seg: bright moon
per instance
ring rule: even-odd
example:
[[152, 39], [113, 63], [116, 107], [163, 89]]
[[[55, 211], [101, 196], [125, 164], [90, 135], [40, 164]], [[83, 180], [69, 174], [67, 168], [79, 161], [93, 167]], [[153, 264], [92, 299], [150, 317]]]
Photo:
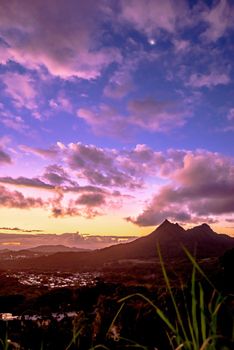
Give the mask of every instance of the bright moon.
[[148, 40], [148, 43], [151, 45], [155, 45], [156, 41], [155, 40], [151, 38], [151, 39]]

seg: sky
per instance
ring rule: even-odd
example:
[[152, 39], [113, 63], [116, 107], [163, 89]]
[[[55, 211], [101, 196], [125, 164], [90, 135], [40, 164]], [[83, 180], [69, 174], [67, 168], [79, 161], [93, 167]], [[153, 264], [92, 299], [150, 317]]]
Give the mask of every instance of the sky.
[[234, 234], [234, 0], [200, 1], [170, 0], [55, 0], [50, 1], [42, 0], [0, 0], [0, 232], [19, 234], [26, 232], [55, 233], [78, 233], [99, 236], [138, 236], [148, 233], [165, 219], [189, 226], [207, 222], [217, 231]]

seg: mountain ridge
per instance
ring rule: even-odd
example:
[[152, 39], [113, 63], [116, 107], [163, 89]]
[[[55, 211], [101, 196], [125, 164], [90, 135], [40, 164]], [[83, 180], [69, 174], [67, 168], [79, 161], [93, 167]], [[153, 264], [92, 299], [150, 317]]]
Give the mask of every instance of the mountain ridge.
[[192, 254], [196, 253], [196, 257], [200, 258], [217, 257], [222, 255], [225, 251], [234, 247], [234, 238], [216, 233], [206, 224], [199, 225], [186, 230], [177, 223], [172, 223], [166, 220], [161, 224], [156, 229], [146, 236], [138, 238], [131, 242], [126, 243], [122, 243], [108, 247], [92, 251], [80, 252], [63, 252], [52, 254], [48, 256], [41, 257], [17, 261], [18, 268], [42, 268], [48, 269], [52, 268], [57, 269], [67, 269], [98, 268], [112, 262], [131, 259], [153, 259], [157, 258], [157, 245], [159, 245], [163, 256], [166, 260], [184, 257], [183, 247], [186, 247]]

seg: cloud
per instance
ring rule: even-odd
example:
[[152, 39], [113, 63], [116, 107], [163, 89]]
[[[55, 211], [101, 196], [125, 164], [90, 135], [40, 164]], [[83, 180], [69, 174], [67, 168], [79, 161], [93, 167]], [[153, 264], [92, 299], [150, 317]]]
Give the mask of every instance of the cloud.
[[147, 98], [143, 99], [129, 100], [127, 108], [127, 116], [120, 113], [114, 108], [106, 104], [101, 104], [98, 109], [84, 108], [80, 108], [77, 112], [78, 117], [84, 119], [91, 127], [95, 133], [105, 134], [115, 136], [122, 138], [132, 133], [133, 127], [147, 130], [151, 132], [165, 132], [183, 126], [186, 122], [191, 112], [184, 110], [187, 108], [183, 105], [182, 107], [178, 102], [170, 101], [158, 101], [153, 98]]
[[78, 109], [77, 114], [78, 117], [83, 119], [92, 129], [93, 132], [98, 135], [108, 135], [109, 137], [124, 138], [129, 137], [129, 133], [128, 122], [127, 118], [120, 114], [117, 109], [112, 106], [105, 104], [101, 104], [96, 108], [82, 108]]
[[182, 110], [177, 103], [168, 101], [158, 101], [152, 98], [147, 98], [139, 100], [133, 100], [128, 103], [128, 109], [130, 113], [130, 123], [131, 123], [149, 131], [162, 131], [164, 132], [184, 125], [188, 116], [188, 112]]
[[0, 230], [7, 231], [14, 231], [18, 232], [31, 233], [35, 233], [44, 232], [43, 230], [37, 229], [24, 229], [17, 227], [0, 227]]
[[125, 187], [134, 189], [135, 188], [139, 188], [141, 185], [140, 181], [126, 172], [121, 167], [116, 160], [118, 154], [115, 150], [107, 149], [100, 148], [93, 145], [87, 145], [80, 143], [75, 144], [73, 143], [68, 146], [66, 153], [66, 163], [70, 166], [72, 170], [76, 171], [78, 177], [85, 179], [91, 184], [95, 185], [111, 187]]
[[98, 193], [86, 193], [88, 194], [83, 194], [76, 200], [76, 204], [85, 205], [89, 207], [94, 207], [102, 205], [106, 203], [105, 197], [104, 194]]
[[190, 76], [188, 84], [189, 85], [196, 88], [206, 87], [211, 88], [220, 85], [226, 85], [230, 83], [230, 77], [226, 73], [210, 72], [212, 73], [205, 74], [201, 74], [195, 73]]
[[1, 149], [1, 146], [0, 148], [0, 165], [11, 164], [12, 162], [11, 158], [5, 151]]
[[121, 20], [131, 24], [138, 30], [146, 34], [150, 38], [154, 34], [158, 34], [158, 31], [163, 30], [170, 33], [174, 33], [175, 32], [178, 20], [182, 21], [182, 17], [186, 17], [187, 11], [186, 1], [177, 1], [176, 4], [173, 0], [157, 1], [153, 0], [149, 0], [144, 2], [140, 0], [127, 0], [129, 1], [121, 0]]
[[4, 187], [0, 185], [0, 205], [1, 207], [14, 208], [25, 209], [38, 208], [42, 208], [46, 205], [45, 204], [41, 198], [25, 197], [21, 192], [15, 191], [10, 191]]
[[203, 11], [202, 16], [203, 20], [205, 21], [208, 26], [206, 30], [202, 33], [202, 37], [210, 41], [216, 41], [227, 33], [228, 30], [234, 29], [234, 7], [231, 1], [222, 0], [212, 2], [214, 5], [207, 9]]
[[64, 191], [60, 188], [56, 188], [57, 196], [50, 200], [50, 205], [52, 216], [56, 218], [61, 217], [81, 216], [90, 219], [103, 214], [102, 210], [105, 205], [108, 205], [107, 200], [111, 194], [105, 193], [98, 193], [86, 192], [82, 194], [75, 199], [70, 199], [66, 205], [63, 201], [64, 197]]
[[0, 183], [3, 183], [12, 185], [37, 188], [46, 189], [51, 190], [49, 189], [54, 189], [54, 186], [51, 185], [42, 181], [38, 178], [32, 178], [22, 177], [22, 176], [17, 178], [7, 177], [0, 177]]
[[20, 74], [15, 72], [8, 72], [6, 73], [1, 75], [2, 82], [3, 82], [6, 88], [5, 87], [5, 92], [10, 96], [13, 102], [16, 106], [17, 108], [21, 108], [36, 109], [37, 105], [36, 104], [36, 90], [34, 86], [33, 87], [33, 82], [31, 78], [27, 75]]
[[[60, 143], [57, 155], [57, 160], [62, 164], [51, 164], [46, 167], [41, 175], [32, 179], [23, 177], [17, 178], [8, 177], [0, 178], [6, 183], [17, 185], [40, 187], [50, 189], [55, 189], [58, 187], [65, 192], [75, 192], [110, 193], [110, 188], [117, 188], [135, 190], [142, 188], [147, 177], [154, 176], [166, 177], [177, 168], [182, 166], [184, 157], [187, 151], [170, 149], [164, 152], [155, 151], [145, 144], [137, 144], [133, 149], [118, 149], [103, 148], [88, 144], [78, 143], [71, 143], [67, 145]], [[47, 150], [36, 150], [36, 156], [38, 151], [43, 154], [47, 154]], [[78, 183], [82, 182], [82, 186]]]
[[[0, 246], [8, 247], [11, 249], [26, 249], [36, 247], [42, 245], [64, 245], [69, 247], [73, 247], [87, 249], [98, 249], [106, 247], [111, 245], [125, 242], [129, 242], [137, 238], [136, 236], [120, 236], [110, 235], [106, 236], [96, 235], [88, 235], [77, 233], [79, 232], [74, 233], [52, 234], [40, 233], [34, 232], [38, 230], [32, 230], [32, 234], [25, 232], [21, 234], [15, 233], [0, 233]], [[18, 243], [13, 245], [12, 243]]]
[[[106, 209], [111, 209], [122, 206], [123, 202], [128, 201], [130, 195], [137, 193], [146, 187], [149, 192], [149, 181], [155, 179], [153, 183], [158, 184], [157, 191], [141, 213], [136, 218], [130, 217], [126, 219], [142, 226], [157, 224], [166, 218], [179, 221], [196, 222], [201, 218], [210, 222], [226, 214], [232, 214], [234, 210], [234, 203], [232, 194], [234, 190], [234, 168], [233, 159], [214, 153], [202, 150], [193, 151], [170, 149], [163, 152], [158, 152], [143, 144], [138, 144], [134, 148], [121, 150], [105, 148], [79, 143], [73, 143], [66, 145], [60, 143], [59, 155], [61, 164], [52, 164], [46, 167], [44, 171], [40, 176], [33, 178], [20, 177], [16, 178], [8, 177], [1, 177], [0, 182], [16, 186], [31, 187], [50, 191], [54, 195], [42, 204], [55, 217], [81, 216], [89, 218], [104, 214]], [[126, 194], [121, 192], [126, 190]]]
[[52, 158], [56, 158], [57, 154], [58, 156], [59, 149], [56, 147], [47, 148], [47, 149], [33, 147], [25, 145], [18, 145], [19, 149], [27, 153], [31, 153], [40, 157], [48, 159]]
[[203, 221], [205, 217], [207, 221], [214, 220], [221, 215], [234, 213], [234, 201], [233, 197], [234, 189], [234, 164], [232, 160], [218, 154], [205, 151], [198, 151], [196, 152], [187, 152], [184, 158], [182, 167], [169, 174], [170, 183], [162, 186], [140, 215], [135, 218], [128, 217], [127, 220], [142, 226], [156, 225], [166, 218], [179, 221], [193, 222], [198, 220]]
[[174, 39], [173, 42], [173, 46], [174, 44], [175, 51], [177, 54], [184, 53], [188, 52], [191, 48], [191, 42], [188, 40], [178, 39]]
[[135, 67], [134, 68], [134, 63], [132, 65], [128, 64], [122, 65], [121, 69], [117, 70], [112, 76], [109, 80], [103, 91], [104, 95], [110, 98], [116, 99], [120, 99], [126, 96], [131, 91], [134, 89], [134, 85], [132, 75], [131, 77], [131, 72]]
[[56, 99], [52, 99], [49, 101], [49, 105], [53, 110], [58, 111], [60, 110], [65, 111], [68, 113], [72, 113], [73, 111], [73, 107], [72, 102], [64, 95], [66, 94], [60, 94]]
[[[1, 194], [0, 195], [0, 206], [8, 208], [28, 209], [35, 208], [42, 208], [49, 211], [53, 217], [83, 216], [90, 219], [96, 216], [103, 215], [103, 209], [106, 207], [115, 207], [121, 198], [121, 194], [117, 192], [110, 192], [96, 187], [88, 186], [80, 186], [60, 187], [48, 184], [43, 182], [37, 178], [32, 179], [21, 177], [15, 179], [8, 177], [0, 177], [0, 183], [23, 187], [29, 187], [52, 191], [53, 196], [46, 200], [43, 200], [39, 198], [29, 197], [25, 197], [20, 191], [11, 191], [0, 185]], [[65, 197], [69, 192], [73, 194], [73, 196]], [[76, 195], [82, 193], [78, 196]]]
[[[46, 0], [37, 0], [33, 2], [27, 0], [20, 4], [16, 1], [10, 2], [1, 1], [0, 9], [1, 35], [7, 46], [8, 57], [5, 57], [5, 61], [12, 60], [25, 66], [32, 69], [39, 69], [44, 66], [52, 75], [59, 76], [66, 79], [73, 76], [85, 79], [92, 79], [96, 78], [100, 75], [102, 70], [112, 63], [121, 61], [121, 55], [118, 49], [111, 47], [101, 47], [103, 30], [102, 27], [108, 18], [106, 13], [107, 9], [105, 1], [101, 1], [95, 2], [91, 0], [81, 1], [71, 0], [68, 5], [65, 0], [60, 0], [59, 4], [52, 1], [49, 5]], [[14, 30], [12, 30], [12, 22], [14, 25]]]
[[[21, 116], [17, 115], [16, 116], [11, 113], [7, 110], [3, 110], [0, 108], [1, 115], [1, 119], [0, 122], [6, 127], [20, 133], [24, 134], [28, 133], [29, 127]], [[31, 133], [33, 133], [32, 131], [31, 129]]]
[[72, 181], [70, 177], [67, 172], [66, 172], [62, 166], [55, 164], [54, 164], [46, 167], [43, 175], [43, 179], [52, 184], [55, 186], [59, 186], [67, 184], [73, 186], [77, 187], [78, 185], [76, 182]]
[[231, 108], [228, 113], [227, 118], [229, 121], [234, 121], [234, 108]]

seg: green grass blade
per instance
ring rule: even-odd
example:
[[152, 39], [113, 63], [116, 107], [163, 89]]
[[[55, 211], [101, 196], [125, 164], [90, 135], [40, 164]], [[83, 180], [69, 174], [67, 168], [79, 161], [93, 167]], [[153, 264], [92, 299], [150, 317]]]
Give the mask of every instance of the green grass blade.
[[190, 342], [187, 335], [182, 319], [178, 308], [173, 294], [168, 276], [165, 268], [159, 245], [157, 245], [157, 249], [161, 266], [163, 274], [168, 290], [174, 307], [178, 321], [179, 324], [181, 328], [186, 343], [189, 344]]
[[204, 278], [212, 288], [216, 291], [217, 291], [216, 287], [214, 285], [206, 275], [202, 269], [201, 269], [199, 265], [196, 261], [195, 259], [191, 254], [186, 247], [183, 246], [183, 249], [189, 259], [192, 263], [193, 265], [197, 270]]
[[75, 345], [75, 343], [77, 339], [81, 333], [81, 332], [83, 329], [82, 327], [77, 333], [73, 334], [73, 338], [72, 339], [68, 345], [65, 349], [66, 350], [68, 350], [74, 343]]
[[113, 319], [109, 328], [107, 332], [107, 336], [109, 334], [117, 319], [123, 308], [125, 304], [124, 302], [123, 302], [120, 307]]
[[[193, 327], [192, 326], [191, 318], [189, 312], [188, 306], [186, 300], [186, 298], [183, 291], [181, 292], [183, 292], [183, 296], [184, 302], [185, 310], [187, 317], [188, 326], [190, 333], [192, 341], [193, 346], [195, 349], [196, 345], [196, 341]], [[178, 341], [177, 344], [179, 343]]]
[[191, 283], [191, 309], [192, 321], [192, 325], [194, 333], [195, 339], [195, 344], [198, 348], [199, 340], [199, 328], [197, 320], [197, 309], [196, 290], [196, 280], [195, 282], [196, 275], [196, 270], [194, 265], [193, 267]]
[[200, 320], [201, 330], [202, 342], [204, 343], [207, 337], [206, 332], [206, 320], [205, 311], [204, 296], [204, 292], [201, 283], [199, 283], [199, 293], [200, 311]]
[[[211, 346], [211, 341], [215, 340], [219, 338], [223, 338], [222, 336], [218, 335], [215, 335], [208, 337], [204, 342], [199, 350], [204, 350], [209, 349], [209, 350], [211, 349], [210, 344]], [[216, 350], [215, 349], [215, 348], [212, 347], [212, 349]]]

